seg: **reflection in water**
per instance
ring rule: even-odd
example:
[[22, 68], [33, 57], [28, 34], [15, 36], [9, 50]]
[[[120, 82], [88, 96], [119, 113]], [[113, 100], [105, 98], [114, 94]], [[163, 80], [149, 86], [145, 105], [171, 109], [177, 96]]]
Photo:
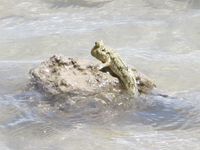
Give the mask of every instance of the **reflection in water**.
[[[121, 94], [113, 93], [114, 96], [110, 97], [110, 93], [86, 95], [78, 95], [77, 93], [74, 95], [44, 96], [36, 92], [30, 91], [32, 92], [25, 92], [24, 94], [20, 94], [14, 97], [14, 101], [8, 104], [15, 105], [12, 107], [16, 107], [14, 113], [14, 120], [6, 121], [8, 120], [2, 121], [2, 125], [13, 126], [23, 124], [30, 121], [39, 122], [46, 122], [58, 124], [62, 124], [70, 126], [74, 124], [81, 123], [88, 123], [90, 122], [104, 124], [111, 123], [128, 125], [141, 123], [145, 125], [154, 127], [156, 129], [168, 130], [175, 129], [183, 129], [192, 128], [200, 125], [200, 119], [198, 115], [200, 110], [198, 110], [192, 105], [185, 100], [173, 97], [164, 97], [160, 96], [152, 95], [141, 97], [137, 99], [129, 98], [125, 94]], [[15, 115], [20, 113], [19, 118]], [[6, 99], [11, 99], [8, 95]], [[20, 120], [24, 117], [24, 122]], [[25, 109], [21, 109], [22, 106]]]
[[[49, 143], [56, 143], [66, 139], [70, 140], [80, 135], [87, 140], [96, 136], [102, 136], [97, 138], [101, 144], [102, 137], [104, 137], [115, 140], [117, 139], [121, 141], [126, 140], [126, 138], [133, 138], [133, 135], [143, 129], [150, 128], [152, 129], [145, 132], [157, 132], [158, 131], [167, 132], [187, 131], [186, 128], [191, 130], [200, 126], [199, 110], [186, 101], [173, 97], [164, 97], [155, 95], [142, 97], [133, 101], [129, 98], [130, 102], [129, 102], [126, 95], [117, 94], [112, 98], [105, 94], [103, 97], [101, 94], [86, 96], [77, 95], [47, 96], [42, 95], [34, 91], [28, 91], [30, 92], [25, 92], [12, 97], [13, 100], [9, 102], [8, 101], [11, 100], [10, 96], [2, 97], [1, 102], [6, 101], [8, 102], [10, 109], [4, 110], [5, 105], [1, 105], [1, 113], [7, 114], [9, 116], [9, 120], [0, 120], [2, 126], [0, 126], [1, 131], [6, 135], [7, 143], [12, 143], [9, 147], [13, 149], [25, 149], [29, 146], [31, 150], [37, 147], [50, 146]], [[150, 135], [140, 135], [143, 140], [148, 140]], [[114, 102], [105, 104], [108, 100], [106, 97], [110, 98], [109, 100]], [[54, 148], [62, 147], [64, 145], [58, 145], [56, 144]], [[153, 133], [153, 137], [157, 133]], [[34, 147], [31, 143], [35, 143]], [[71, 147], [72, 145], [67, 145]], [[89, 133], [91, 132], [96, 134]]]

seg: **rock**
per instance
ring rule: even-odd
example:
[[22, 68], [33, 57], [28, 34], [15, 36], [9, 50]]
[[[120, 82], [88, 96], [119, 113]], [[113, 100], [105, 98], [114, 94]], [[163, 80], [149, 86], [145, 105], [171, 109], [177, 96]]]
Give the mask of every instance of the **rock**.
[[[117, 78], [113, 76], [106, 72], [102, 71], [98, 65], [93, 64], [89, 61], [71, 58], [67, 58], [61, 55], [54, 55], [47, 60], [43, 62], [37, 67], [30, 70], [31, 82], [36, 88], [41, 90], [46, 93], [54, 95], [63, 94], [75, 93], [80, 94], [80, 93], [84, 94], [88, 94], [106, 92], [120, 92], [123, 88], [123, 87]], [[156, 86], [146, 76], [140, 73], [135, 70], [133, 70], [135, 73], [138, 86], [138, 91], [142, 94], [146, 94], [150, 92]]]
[[43, 91], [54, 95], [66, 93], [80, 93], [81, 91], [84, 93], [98, 92], [112, 90], [120, 90], [121, 88], [119, 82], [117, 78], [111, 76], [110, 74], [99, 71], [99, 69], [97, 65], [89, 65], [92, 63], [85, 61], [87, 60], [80, 60], [71, 58], [67, 58], [63, 56], [59, 55], [55, 55], [50, 58], [50, 59], [43, 62], [38, 66], [37, 67], [30, 70], [31, 80], [32, 84]]
[[133, 69], [131, 70], [135, 73], [138, 89], [139, 93], [142, 94], [147, 94], [151, 93], [151, 92], [155, 87], [156, 89], [156, 84], [148, 77], [142, 73], [136, 70], [137, 69]]

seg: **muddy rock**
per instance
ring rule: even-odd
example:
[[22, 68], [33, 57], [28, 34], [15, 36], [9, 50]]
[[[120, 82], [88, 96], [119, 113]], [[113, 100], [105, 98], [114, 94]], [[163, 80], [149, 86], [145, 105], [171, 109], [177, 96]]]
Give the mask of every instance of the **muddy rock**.
[[[43, 62], [37, 67], [30, 70], [31, 82], [36, 88], [40, 90], [53, 95], [73, 93], [94, 93], [107, 92], [112, 91], [119, 92], [124, 89], [117, 77], [113, 77], [113, 76], [106, 72], [101, 71], [100, 67], [86, 60], [82, 60], [78, 59], [70, 58], [60, 55], [54, 55], [47, 60]], [[136, 78], [138, 86], [138, 91], [142, 94], [146, 94], [150, 92], [155, 86], [147, 77], [140, 73], [135, 70]]]
[[50, 59], [43, 62], [38, 66], [37, 67], [30, 70], [31, 80], [32, 84], [36, 87], [43, 91], [54, 95], [66, 93], [74, 93], [82, 91], [82, 92], [87, 93], [104, 91], [113, 90], [117, 90], [121, 89], [118, 79], [106, 73], [99, 71], [99, 69], [98, 65], [91, 65], [91, 62], [85, 60], [81, 60], [72, 58], [68, 58], [64, 56], [60, 55], [55, 55], [50, 58]]

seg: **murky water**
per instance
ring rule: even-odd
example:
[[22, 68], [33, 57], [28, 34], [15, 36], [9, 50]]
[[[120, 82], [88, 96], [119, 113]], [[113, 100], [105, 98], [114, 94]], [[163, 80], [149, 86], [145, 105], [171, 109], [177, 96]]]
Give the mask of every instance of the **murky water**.
[[[200, 0], [101, 0], [95, 1], [87, 0], [0, 0], [0, 115], [0, 150], [34, 150], [38, 149], [53, 150], [111, 149], [164, 150], [172, 149], [181, 150], [193, 149], [199, 150], [200, 144], [200, 82], [199, 78], [200, 74], [200, 27]], [[39, 64], [40, 61], [46, 59], [53, 54], [60, 53], [69, 56], [80, 57], [97, 61], [90, 56], [90, 52], [95, 40], [103, 39], [106, 44], [118, 50], [127, 63], [137, 68], [155, 80], [159, 89], [172, 96], [165, 98], [156, 95], [140, 98], [134, 102], [133, 106], [123, 107], [113, 104], [105, 106], [98, 102], [98, 99], [109, 99], [109, 95], [105, 97], [98, 97], [92, 96], [86, 97], [77, 95], [72, 97], [67, 96], [48, 99], [38, 92], [33, 90], [25, 90], [29, 79], [28, 73], [29, 69]], [[125, 101], [127, 97], [117, 96], [118, 101]], [[72, 105], [72, 101], [79, 101], [76, 105]]]

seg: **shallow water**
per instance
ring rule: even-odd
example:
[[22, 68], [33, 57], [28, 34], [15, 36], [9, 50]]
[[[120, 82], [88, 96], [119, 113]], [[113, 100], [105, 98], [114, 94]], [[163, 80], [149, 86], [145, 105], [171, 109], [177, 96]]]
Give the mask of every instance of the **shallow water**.
[[[200, 41], [200, 2], [196, 0], [145, 0], [100, 0], [96, 1], [88, 0], [17, 0], [0, 0], [0, 119], [0, 150], [25, 150], [46, 149], [51, 150], [106, 149], [116, 149], [163, 150], [170, 149], [185, 150], [189, 149], [198, 150], [200, 146], [200, 82], [199, 78], [200, 72]], [[28, 70], [37, 65], [43, 60], [56, 53], [60, 53], [68, 56], [79, 57], [96, 61], [90, 55], [90, 51], [95, 41], [102, 38], [106, 44], [116, 49], [128, 64], [137, 68], [152, 78], [156, 82], [158, 89], [170, 95], [170, 97], [153, 96], [143, 97], [134, 101], [132, 105], [120, 106], [121, 102], [128, 100], [125, 96], [116, 95], [116, 103], [104, 106], [99, 100], [109, 100], [113, 95], [109, 93], [106, 97], [98, 96], [86, 96], [74, 95], [73, 97], [65, 96], [58, 98], [48, 98], [33, 89], [27, 89], [27, 84], [29, 80]]]

